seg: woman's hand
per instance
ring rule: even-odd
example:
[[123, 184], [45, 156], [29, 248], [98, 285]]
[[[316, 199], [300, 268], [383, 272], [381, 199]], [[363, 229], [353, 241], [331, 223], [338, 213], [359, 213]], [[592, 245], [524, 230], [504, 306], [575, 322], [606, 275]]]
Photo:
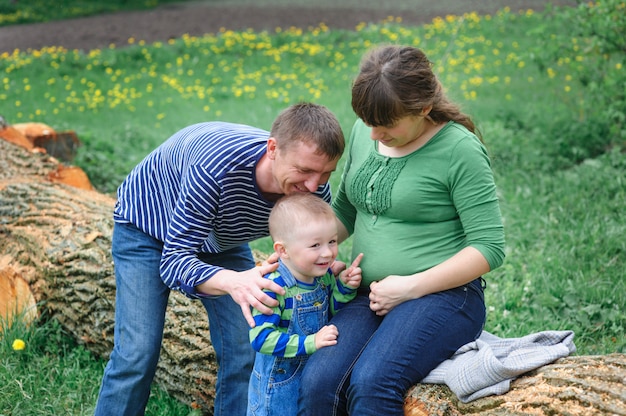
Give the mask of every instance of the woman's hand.
[[411, 299], [409, 290], [408, 290], [411, 277], [407, 276], [390, 275], [382, 280], [370, 283], [370, 292], [369, 296], [370, 302], [370, 309], [379, 316], [383, 316], [390, 312], [396, 306], [406, 301]]

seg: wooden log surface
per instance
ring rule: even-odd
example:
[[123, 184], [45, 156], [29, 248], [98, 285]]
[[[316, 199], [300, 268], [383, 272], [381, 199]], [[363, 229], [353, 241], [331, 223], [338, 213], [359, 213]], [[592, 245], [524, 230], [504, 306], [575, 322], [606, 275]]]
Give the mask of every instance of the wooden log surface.
[[[107, 358], [113, 346], [115, 282], [110, 251], [114, 197], [91, 190], [82, 189], [51, 181], [49, 173], [57, 169], [57, 162], [45, 154], [35, 153], [0, 139], [0, 269], [18, 275], [27, 282], [38, 304], [97, 356]], [[602, 356], [575, 356], [564, 358], [517, 379], [508, 394], [480, 399], [468, 404], [461, 404], [446, 386], [417, 384], [408, 392], [405, 407], [405, 415], [626, 415], [626, 354], [611, 354]], [[168, 306], [161, 358], [155, 380], [172, 395], [183, 402], [211, 414], [217, 369], [214, 352], [210, 342], [206, 313], [201, 303], [191, 300], [173, 291]]]
[[444, 385], [418, 384], [408, 392], [405, 402], [405, 416], [454, 416], [465, 415], [469, 416], [484, 415], [497, 416], [520, 415], [626, 415], [626, 354], [611, 354], [598, 356], [570, 356], [530, 372], [512, 382], [509, 392], [503, 395], [486, 397], [464, 404]]
[[[113, 346], [115, 280], [110, 249], [113, 224], [112, 213], [115, 200], [111, 196], [55, 182], [49, 174], [58, 170], [58, 162], [47, 154], [35, 153], [0, 139], [0, 269], [18, 275], [28, 283], [38, 304], [97, 356], [108, 358]], [[200, 302], [195, 302], [174, 291], [169, 300], [161, 359], [158, 366], [156, 381], [175, 397], [186, 403], [210, 410], [213, 401], [216, 370], [214, 351], [210, 342], [206, 312]]]

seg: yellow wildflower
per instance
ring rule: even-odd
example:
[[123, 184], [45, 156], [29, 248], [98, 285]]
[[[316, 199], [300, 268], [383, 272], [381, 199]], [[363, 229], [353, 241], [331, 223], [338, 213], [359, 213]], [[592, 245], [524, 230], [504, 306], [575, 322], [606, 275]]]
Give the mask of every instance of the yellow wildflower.
[[26, 343], [21, 339], [15, 339], [12, 344], [12, 346], [13, 350], [18, 351], [24, 350], [26, 345]]

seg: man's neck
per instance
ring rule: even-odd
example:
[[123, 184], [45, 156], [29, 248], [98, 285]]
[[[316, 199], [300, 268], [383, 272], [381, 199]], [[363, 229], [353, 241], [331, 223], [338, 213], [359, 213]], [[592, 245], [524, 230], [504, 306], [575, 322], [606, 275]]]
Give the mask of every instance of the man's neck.
[[266, 200], [274, 202], [284, 195], [276, 192], [272, 172], [272, 163], [266, 153], [259, 160], [255, 168], [255, 175], [257, 187]]

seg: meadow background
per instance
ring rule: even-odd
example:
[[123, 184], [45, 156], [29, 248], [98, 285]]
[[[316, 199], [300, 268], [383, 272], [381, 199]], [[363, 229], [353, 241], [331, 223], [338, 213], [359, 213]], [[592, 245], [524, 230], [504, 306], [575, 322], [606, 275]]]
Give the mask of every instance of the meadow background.
[[[268, 128], [280, 109], [299, 101], [313, 101], [327, 106], [338, 116], [347, 137], [355, 118], [350, 106], [350, 85], [364, 51], [380, 43], [410, 44], [425, 50], [449, 95], [476, 119], [491, 155], [505, 224], [508, 255], [503, 266], [486, 275], [488, 316], [486, 330], [502, 337], [516, 337], [543, 330], [574, 330], [578, 354], [626, 353], [625, 327], [626, 323], [626, 153], [626, 1], [608, 0], [600, 2], [585, 2], [576, 7], [549, 7], [544, 11], [512, 11], [506, 8], [490, 15], [474, 13], [443, 16], [421, 26], [405, 26], [400, 17], [391, 16], [383, 22], [362, 24], [354, 30], [331, 30], [323, 25], [311, 29], [282, 28], [263, 32], [226, 30], [201, 37], [188, 36], [148, 45], [140, 39], [128, 39], [127, 44], [84, 52], [57, 47], [0, 54], [0, 113], [9, 123], [44, 122], [58, 131], [75, 130], [83, 144], [72, 163], [82, 167], [100, 192], [111, 194], [136, 163], [177, 130], [189, 124], [209, 120], [226, 120]], [[0, 416], [33, 414], [50, 415], [92, 414], [105, 361], [86, 350], [45, 314], [36, 325], [27, 328], [21, 321], [0, 323]], [[36, 0], [1, 1], [0, 26], [104, 12], [102, 7], [125, 8], [155, 7], [160, 1], [63, 2], [67, 7], [52, 8]], [[185, 415], [195, 413], [156, 387], [148, 409], [148, 415]], [[267, 252], [271, 246], [266, 238], [254, 243], [254, 247]], [[341, 258], [348, 261], [351, 241], [342, 244]], [[337, 187], [343, 164], [331, 178], [332, 187]]]

